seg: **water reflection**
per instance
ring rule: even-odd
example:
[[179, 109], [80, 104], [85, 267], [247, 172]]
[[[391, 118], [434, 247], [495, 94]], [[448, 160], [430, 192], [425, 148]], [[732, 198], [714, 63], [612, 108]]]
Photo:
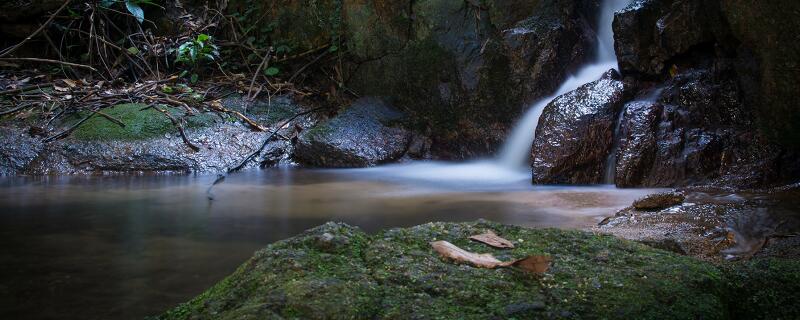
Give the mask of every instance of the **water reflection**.
[[480, 180], [433, 182], [397, 175], [393, 170], [313, 170], [275, 169], [233, 175], [214, 189], [216, 201], [207, 201], [205, 190], [215, 177], [207, 176], [73, 177], [9, 178], [0, 181], [0, 319], [63, 319], [137, 319], [160, 312], [195, 295], [233, 271], [256, 250], [271, 242], [288, 237], [329, 220], [345, 221], [371, 231], [388, 227], [408, 226], [436, 220], [463, 221], [482, 218], [528, 226], [576, 227], [588, 225], [650, 191], [646, 190], [617, 190], [606, 186], [558, 188], [530, 186], [526, 179], [494, 183]]

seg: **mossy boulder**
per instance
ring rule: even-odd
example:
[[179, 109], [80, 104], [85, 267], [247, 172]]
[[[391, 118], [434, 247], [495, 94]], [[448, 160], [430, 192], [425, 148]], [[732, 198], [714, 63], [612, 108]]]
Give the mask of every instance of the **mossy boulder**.
[[[138, 140], [162, 136], [165, 134], [177, 132], [177, 128], [166, 115], [152, 108], [148, 108], [143, 104], [122, 104], [100, 110], [105, 114], [123, 123], [123, 126], [103, 116], [96, 114], [84, 122], [71, 135], [78, 140], [101, 140], [105, 141], [124, 140]], [[202, 127], [213, 123], [213, 117], [205, 114], [198, 114], [187, 118], [185, 127]], [[175, 108], [161, 106], [162, 110], [170, 112], [176, 119], [181, 117], [181, 111]], [[83, 118], [86, 114], [82, 113], [70, 119], [67, 123], [78, 121], [78, 118]]]
[[[512, 318], [721, 319], [741, 317], [729, 311], [752, 307], [746, 314], [782, 315], [790, 318], [798, 316], [794, 309], [781, 309], [781, 302], [790, 305], [798, 296], [795, 284], [780, 281], [797, 281], [800, 264], [795, 261], [757, 262], [720, 268], [712, 264], [614, 237], [583, 232], [552, 229], [531, 229], [479, 221], [470, 223], [430, 223], [414, 227], [392, 229], [370, 235], [345, 224], [331, 223], [312, 229], [292, 238], [272, 244], [257, 253], [233, 274], [200, 296], [161, 315], [159, 319], [310, 319], [508, 319]], [[431, 248], [429, 241], [445, 240], [469, 251], [493, 254], [502, 260], [545, 254], [554, 258], [550, 269], [542, 275], [529, 274], [517, 269], [485, 269], [444, 261]], [[515, 244], [515, 249], [501, 250], [468, 240], [468, 236], [483, 232], [489, 228]]]

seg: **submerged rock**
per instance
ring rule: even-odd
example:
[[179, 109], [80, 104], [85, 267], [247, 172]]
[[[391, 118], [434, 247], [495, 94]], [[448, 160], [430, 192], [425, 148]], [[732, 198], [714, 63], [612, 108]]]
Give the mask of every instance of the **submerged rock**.
[[404, 115], [381, 100], [376, 98], [362, 98], [355, 102], [343, 112], [329, 120], [318, 124], [302, 133], [295, 148], [294, 159], [303, 165], [317, 167], [365, 167], [396, 160], [403, 156], [408, 149], [411, 139], [411, 132], [399, 127], [400, 121], [404, 120]]
[[553, 100], [544, 109], [538, 125], [532, 151], [533, 182], [540, 184], [589, 184], [602, 182], [604, 175], [606, 159], [612, 148], [615, 123], [619, 109], [624, 100], [624, 86], [616, 71], [610, 70], [598, 80], [584, 85]]
[[[194, 299], [163, 314], [158, 319], [300, 318], [305, 319], [458, 319], [596, 317], [601, 318], [690, 318], [723, 319], [728, 317], [728, 303], [739, 303], [766, 291], [757, 283], [752, 283], [746, 296], [727, 294], [728, 275], [712, 264], [614, 237], [581, 232], [551, 229], [529, 229], [479, 221], [471, 223], [431, 223], [409, 228], [393, 229], [370, 235], [346, 224], [328, 223], [286, 240], [277, 242], [258, 252], [233, 274]], [[491, 253], [506, 260], [533, 254], [545, 254], [554, 257], [551, 267], [544, 275], [536, 276], [513, 269], [484, 269], [444, 261], [432, 250], [429, 241], [445, 240], [469, 251]], [[484, 232], [487, 228], [518, 243], [514, 250], [504, 251], [468, 240], [468, 236]], [[781, 270], [792, 274], [765, 274], [765, 277], [794, 278], [800, 264], [778, 261]], [[334, 249], [320, 245], [320, 238], [347, 239]], [[777, 287], [768, 289], [795, 297], [798, 293]], [[763, 310], [764, 314], [777, 314], [770, 310]]]

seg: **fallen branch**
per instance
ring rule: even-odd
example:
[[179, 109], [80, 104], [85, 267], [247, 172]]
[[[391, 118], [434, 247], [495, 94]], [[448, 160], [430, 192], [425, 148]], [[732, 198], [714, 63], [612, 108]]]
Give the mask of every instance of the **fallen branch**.
[[44, 139], [43, 141], [44, 143], [48, 143], [58, 139], [64, 138], [76, 129], [82, 124], [86, 121], [93, 117], [96, 113], [91, 113], [93, 114], [88, 115], [67, 129], [63, 131], [62, 132], [52, 136]]
[[147, 107], [151, 107], [165, 115], [172, 122], [174, 126], [178, 128], [181, 137], [184, 143], [188, 145], [190, 148], [196, 152], [201, 149], [191, 142], [186, 135], [184, 130], [180, 122], [176, 119], [167, 111], [159, 108], [155, 104], [151, 104]]
[[324, 109], [325, 107], [317, 107], [319, 108], [310, 109], [296, 114], [286, 120], [277, 126], [277, 127], [271, 134], [266, 137], [259, 148], [246, 157], [236, 166], [227, 169], [225, 174], [220, 174], [209, 187], [206, 192], [209, 200], [214, 200], [212, 192], [212, 188], [216, 185], [224, 181], [228, 174], [237, 172], [244, 168], [247, 164], [261, 154], [271, 140], [277, 135], [281, 128], [282, 128], [299, 117], [305, 115]]
[[36, 62], [49, 63], [58, 64], [75, 67], [83, 68], [91, 70], [95, 72], [99, 71], [93, 67], [86, 65], [56, 60], [49, 59], [35, 58], [0, 58], [0, 61], [25, 61]]

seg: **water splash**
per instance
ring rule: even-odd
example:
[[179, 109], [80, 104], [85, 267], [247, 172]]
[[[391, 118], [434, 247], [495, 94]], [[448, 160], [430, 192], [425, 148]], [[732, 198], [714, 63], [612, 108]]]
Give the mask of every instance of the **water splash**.
[[597, 57], [594, 62], [584, 66], [575, 74], [566, 80], [553, 95], [539, 100], [531, 106], [521, 120], [515, 127], [511, 134], [504, 144], [497, 160], [500, 165], [510, 168], [518, 168], [527, 166], [531, 147], [535, 137], [535, 133], [539, 119], [545, 106], [558, 96], [573, 90], [583, 84], [599, 79], [606, 70], [613, 68], [618, 70], [613, 44], [613, 36], [612, 23], [615, 12], [624, 8], [629, 4], [631, 0], [604, 0], [601, 9], [601, 15], [598, 21], [597, 44]]

